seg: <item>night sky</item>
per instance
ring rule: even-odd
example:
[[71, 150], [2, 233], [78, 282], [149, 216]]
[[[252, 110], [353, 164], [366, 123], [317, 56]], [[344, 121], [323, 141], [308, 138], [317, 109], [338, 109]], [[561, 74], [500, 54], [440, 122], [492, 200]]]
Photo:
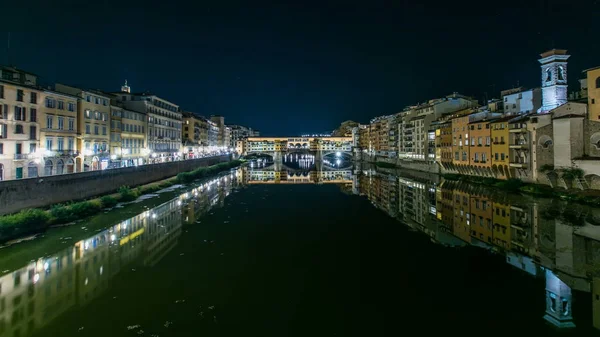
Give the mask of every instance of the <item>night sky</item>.
[[[3, 27], [0, 37], [0, 62], [12, 64], [40, 75], [45, 83], [57, 82], [116, 92], [126, 78], [134, 92], [149, 90], [189, 110], [205, 115], [220, 114], [226, 116], [226, 123], [247, 125], [261, 130], [263, 135], [289, 135], [329, 131], [348, 119], [365, 123], [374, 116], [400, 111], [403, 107], [457, 91], [481, 99], [499, 95], [499, 91], [515, 86], [539, 86], [539, 53], [554, 47], [569, 49], [570, 90], [574, 90], [583, 69], [600, 65], [600, 43], [597, 38], [600, 21], [600, 0], [554, 1], [523, 0], [519, 1], [437, 2], [416, 4], [411, 1], [288, 1], [278, 2], [246, 1], [152, 2], [75, 2], [65, 3], [49, 1], [36, 5], [34, 10], [25, 9], [32, 3], [7, 2], [3, 7]], [[7, 55], [6, 41], [11, 30], [11, 50]]]

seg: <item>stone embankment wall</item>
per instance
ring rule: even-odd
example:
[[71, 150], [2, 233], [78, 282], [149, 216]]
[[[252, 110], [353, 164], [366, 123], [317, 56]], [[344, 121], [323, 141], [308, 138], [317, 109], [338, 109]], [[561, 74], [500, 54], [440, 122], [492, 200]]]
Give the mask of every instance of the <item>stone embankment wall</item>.
[[128, 186], [133, 187], [172, 177], [179, 173], [193, 170], [199, 167], [204, 167], [224, 162], [230, 161], [230, 155], [172, 162], [132, 167], [50, 176], [18, 180], [0, 181], [0, 215], [17, 212], [22, 209], [48, 206], [53, 204], [85, 199], [115, 192], [120, 186]]
[[418, 161], [414, 161], [401, 159], [391, 159], [383, 157], [369, 156], [363, 153], [355, 157], [358, 160], [369, 162], [385, 162], [393, 164], [402, 169], [405, 169], [418, 171], [436, 174], [441, 174], [440, 167], [439, 165], [433, 162]]

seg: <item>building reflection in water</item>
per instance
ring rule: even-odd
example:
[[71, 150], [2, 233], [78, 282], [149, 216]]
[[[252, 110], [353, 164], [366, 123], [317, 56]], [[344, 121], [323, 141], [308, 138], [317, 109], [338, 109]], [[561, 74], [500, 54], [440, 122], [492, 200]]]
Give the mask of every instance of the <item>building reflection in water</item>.
[[111, 278], [127, 268], [132, 262], [140, 260], [147, 266], [152, 266], [157, 263], [176, 245], [182, 230], [182, 223], [191, 223], [212, 208], [223, 204], [223, 200], [238, 183], [237, 178], [240, 174], [233, 172], [206, 182], [174, 199], [119, 223], [50, 256], [41, 258], [0, 277], [0, 337], [9, 336], [13, 337], [29, 335], [43, 327], [68, 310], [78, 306], [83, 307], [108, 289]]
[[574, 327], [572, 311], [573, 291], [580, 292], [581, 296], [590, 296], [593, 304], [592, 325], [600, 330], [600, 210], [576, 205], [570, 205], [554, 200], [536, 200], [531, 198], [502, 195], [483, 187], [460, 182], [445, 181], [441, 183], [433, 183], [424, 179], [400, 177], [371, 170], [362, 170], [357, 173], [355, 193], [365, 196], [377, 207], [408, 226], [429, 236], [434, 242], [447, 246], [477, 246], [505, 256], [507, 263], [535, 277], [546, 278], [546, 311], [539, 316], [557, 327]]

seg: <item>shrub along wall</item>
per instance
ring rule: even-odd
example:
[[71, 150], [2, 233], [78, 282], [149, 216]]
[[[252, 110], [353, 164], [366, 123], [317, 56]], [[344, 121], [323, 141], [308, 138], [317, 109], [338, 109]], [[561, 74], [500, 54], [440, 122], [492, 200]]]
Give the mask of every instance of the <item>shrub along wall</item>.
[[200, 167], [204, 167], [230, 161], [230, 156], [214, 157], [124, 168], [52, 176], [8, 181], [0, 181], [0, 215], [18, 212], [19, 210], [24, 209], [49, 206], [53, 204], [62, 203], [74, 200], [82, 200], [114, 192], [122, 186], [128, 186], [132, 187], [145, 184], [175, 176], [180, 173], [194, 170]]
[[89, 216], [94, 215], [107, 208], [113, 207], [119, 202], [125, 202], [134, 200], [142, 194], [152, 193], [164, 188], [171, 186], [176, 183], [185, 183], [231, 169], [242, 164], [240, 160], [236, 160], [205, 167], [198, 168], [192, 171], [178, 174], [177, 177], [165, 180], [133, 189], [127, 186], [121, 186], [118, 190], [118, 194], [106, 195], [98, 199], [89, 200], [66, 204], [55, 204], [47, 211], [39, 209], [27, 209], [17, 213], [9, 215], [0, 216], [0, 243], [2, 243], [28, 235], [38, 233], [53, 225], [66, 223]]

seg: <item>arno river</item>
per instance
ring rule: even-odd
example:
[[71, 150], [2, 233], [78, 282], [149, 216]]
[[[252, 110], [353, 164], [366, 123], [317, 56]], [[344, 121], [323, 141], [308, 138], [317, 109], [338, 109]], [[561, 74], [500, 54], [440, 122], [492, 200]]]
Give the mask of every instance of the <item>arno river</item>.
[[322, 171], [309, 171], [315, 164], [308, 157], [303, 163], [276, 171], [261, 162], [193, 185], [163, 192], [141, 201], [65, 228], [52, 229], [39, 239], [0, 250], [0, 336], [416, 336], [432, 332], [453, 335], [595, 335], [600, 327], [600, 210], [556, 201], [509, 195], [462, 183], [444, 182], [413, 172], [385, 172], [333, 163]]

